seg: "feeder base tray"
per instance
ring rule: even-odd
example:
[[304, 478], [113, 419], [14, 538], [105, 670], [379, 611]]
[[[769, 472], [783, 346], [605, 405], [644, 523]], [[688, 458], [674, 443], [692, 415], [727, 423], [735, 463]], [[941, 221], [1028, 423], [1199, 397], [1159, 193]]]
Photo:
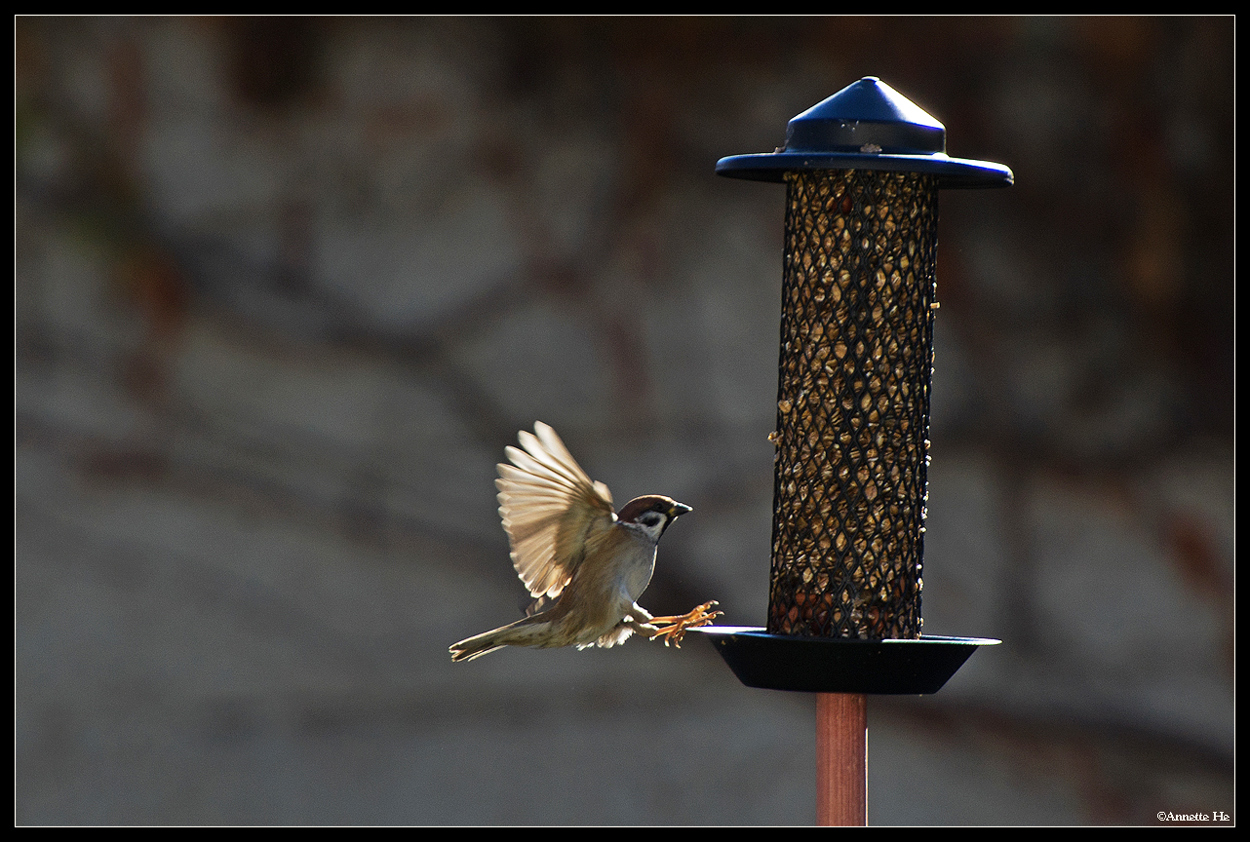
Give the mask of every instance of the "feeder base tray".
[[919, 695], [937, 693], [979, 646], [1001, 643], [995, 639], [922, 635], [918, 640], [899, 639], [876, 641], [774, 635], [761, 628], [713, 625], [690, 629], [706, 636], [742, 683], [755, 688], [827, 693], [888, 694]]

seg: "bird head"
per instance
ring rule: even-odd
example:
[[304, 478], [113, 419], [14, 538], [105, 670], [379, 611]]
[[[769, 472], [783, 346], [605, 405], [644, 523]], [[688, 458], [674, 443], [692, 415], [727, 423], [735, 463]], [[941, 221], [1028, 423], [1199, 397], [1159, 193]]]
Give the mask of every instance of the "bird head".
[[656, 543], [667, 527], [678, 517], [692, 511], [691, 507], [662, 495], [647, 495], [630, 500], [617, 514], [618, 522], [640, 530], [649, 536]]

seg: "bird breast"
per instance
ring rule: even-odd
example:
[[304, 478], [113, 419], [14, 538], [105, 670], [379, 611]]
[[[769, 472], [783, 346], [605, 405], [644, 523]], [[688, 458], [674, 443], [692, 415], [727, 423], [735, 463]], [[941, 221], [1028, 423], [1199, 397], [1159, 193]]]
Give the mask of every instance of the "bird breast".
[[622, 584], [631, 602], [636, 601], [647, 588], [653, 573], [658, 546], [644, 534], [640, 535], [631, 530], [620, 575]]
[[645, 590], [651, 580], [656, 554], [656, 543], [640, 528], [617, 522], [609, 529], [588, 543], [587, 556], [572, 584], [585, 598], [603, 600], [615, 603], [619, 600], [629, 607]]

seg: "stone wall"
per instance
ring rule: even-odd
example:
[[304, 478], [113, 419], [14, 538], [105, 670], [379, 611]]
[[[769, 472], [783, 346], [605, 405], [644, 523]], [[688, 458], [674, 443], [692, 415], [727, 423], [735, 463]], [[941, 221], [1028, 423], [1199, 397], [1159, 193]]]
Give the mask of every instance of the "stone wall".
[[781, 262], [782, 188], [715, 177], [717, 158], [779, 146], [787, 119], [864, 75], [878, 75], [946, 123], [950, 154], [1008, 163], [1018, 182], [1010, 190], [942, 192], [924, 631], [1001, 638], [932, 698], [870, 700], [870, 821], [875, 824], [1156, 823], [1156, 812], [1232, 811], [1232, 18], [51, 18], [16, 19], [16, 820], [23, 824], [810, 824], [814, 818], [813, 699], [742, 687], [701, 639], [676, 650], [637, 640], [611, 651], [506, 651], [453, 668], [450, 642], [515, 618], [522, 598], [495, 510], [493, 468], [518, 430], [546, 420], [618, 499], [664, 492], [696, 508], [667, 534], [644, 606], [665, 613], [717, 597], [732, 624], [763, 625], [767, 587]]

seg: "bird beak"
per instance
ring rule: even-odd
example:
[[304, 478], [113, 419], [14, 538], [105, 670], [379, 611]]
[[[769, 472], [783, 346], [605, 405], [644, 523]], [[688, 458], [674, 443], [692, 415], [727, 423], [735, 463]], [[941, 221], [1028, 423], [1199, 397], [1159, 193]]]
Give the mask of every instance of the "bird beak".
[[674, 501], [672, 505], [669, 508], [667, 513], [669, 517], [674, 519], [682, 515], [689, 513], [694, 510], [690, 506]]

